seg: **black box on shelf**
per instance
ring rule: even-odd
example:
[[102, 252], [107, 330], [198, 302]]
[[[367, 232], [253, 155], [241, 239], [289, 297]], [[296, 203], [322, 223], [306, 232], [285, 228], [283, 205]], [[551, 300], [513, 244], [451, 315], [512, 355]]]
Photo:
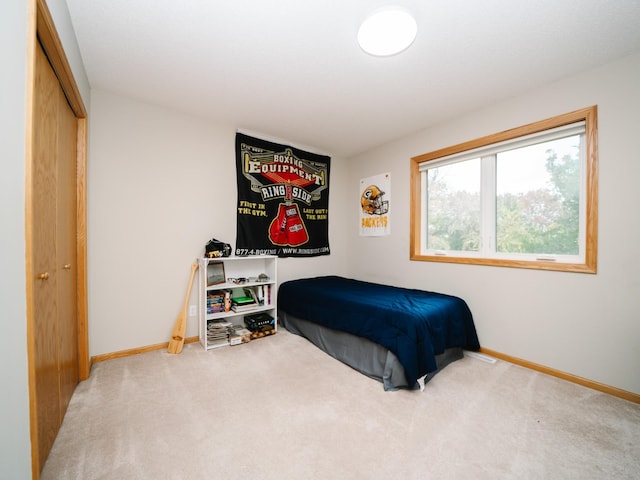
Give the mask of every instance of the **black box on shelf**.
[[274, 318], [267, 313], [261, 312], [263, 313], [258, 313], [244, 316], [244, 321], [245, 325], [249, 330], [253, 331], [265, 326], [274, 324]]

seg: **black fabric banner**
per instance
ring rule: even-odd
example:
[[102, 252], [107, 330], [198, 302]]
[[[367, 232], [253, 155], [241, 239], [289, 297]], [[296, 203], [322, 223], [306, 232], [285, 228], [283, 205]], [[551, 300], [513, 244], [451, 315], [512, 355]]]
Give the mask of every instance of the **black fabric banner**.
[[294, 147], [274, 143], [236, 133], [236, 156], [238, 203], [237, 208], [237, 230], [235, 254], [239, 256], [261, 255], [266, 254], [282, 257], [306, 257], [330, 254], [328, 235], [330, 157], [303, 151]]

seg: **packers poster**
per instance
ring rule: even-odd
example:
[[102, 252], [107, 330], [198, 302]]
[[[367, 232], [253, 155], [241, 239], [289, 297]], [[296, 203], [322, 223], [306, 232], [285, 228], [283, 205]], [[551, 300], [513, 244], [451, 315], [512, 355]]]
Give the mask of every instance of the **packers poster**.
[[360, 180], [360, 236], [381, 236], [390, 235], [390, 208], [391, 186], [390, 173], [386, 173], [366, 178]]
[[309, 257], [330, 254], [328, 234], [330, 157], [303, 151], [296, 148], [259, 139], [240, 133], [236, 133], [236, 162], [238, 201], [237, 208], [237, 230], [235, 254], [239, 256], [264, 255], [276, 255], [280, 257]]

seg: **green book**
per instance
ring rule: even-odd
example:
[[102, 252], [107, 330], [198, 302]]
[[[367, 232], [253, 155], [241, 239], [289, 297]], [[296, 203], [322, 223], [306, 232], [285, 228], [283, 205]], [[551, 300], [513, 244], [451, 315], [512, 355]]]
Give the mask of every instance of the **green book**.
[[245, 296], [246, 297], [236, 297], [232, 298], [232, 303], [239, 304], [237, 305], [250, 304], [255, 302], [255, 301], [253, 297], [249, 297]]

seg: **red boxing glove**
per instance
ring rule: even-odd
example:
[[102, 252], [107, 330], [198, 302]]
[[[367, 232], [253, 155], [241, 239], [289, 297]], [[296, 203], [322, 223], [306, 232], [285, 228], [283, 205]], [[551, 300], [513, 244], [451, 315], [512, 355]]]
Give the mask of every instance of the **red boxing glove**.
[[269, 238], [272, 243], [276, 245], [288, 245], [287, 230], [286, 205], [280, 203], [277, 217], [271, 222], [269, 229]]
[[285, 205], [285, 210], [286, 214], [285, 217], [286, 223], [287, 239], [290, 246], [298, 246], [306, 243], [309, 239], [307, 230], [300, 216], [297, 203], [290, 205]]

